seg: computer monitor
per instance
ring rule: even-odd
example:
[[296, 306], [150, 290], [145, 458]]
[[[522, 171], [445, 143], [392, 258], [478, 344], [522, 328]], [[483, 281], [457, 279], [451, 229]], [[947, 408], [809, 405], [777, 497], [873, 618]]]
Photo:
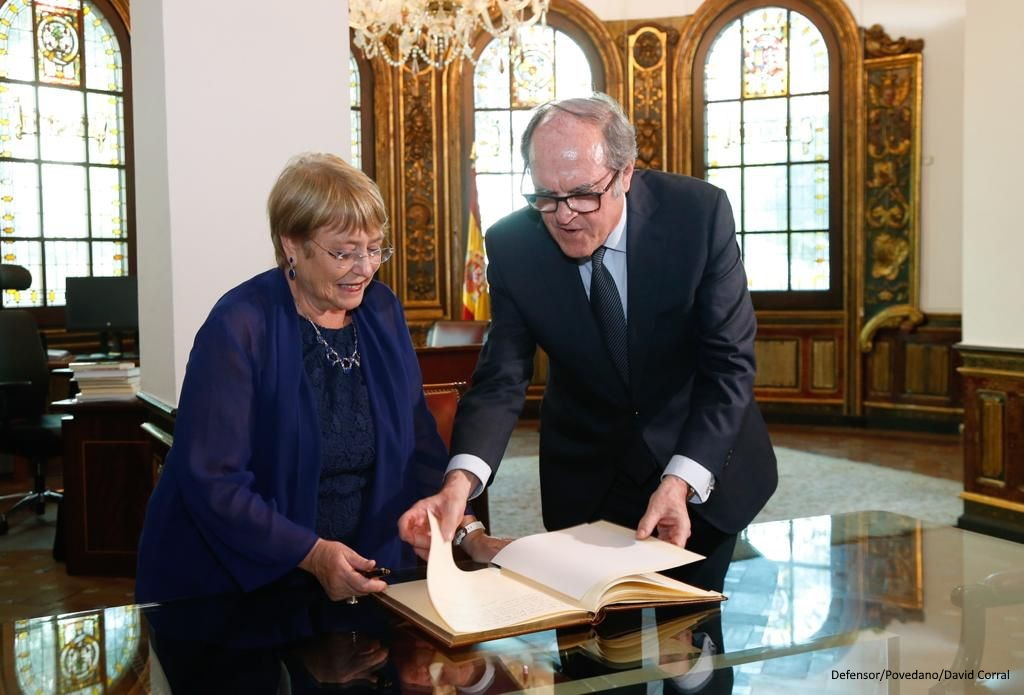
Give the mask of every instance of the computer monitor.
[[120, 353], [120, 339], [123, 334], [138, 331], [138, 308], [137, 281], [134, 276], [115, 277], [67, 277], [66, 282], [66, 326], [67, 330], [97, 331], [100, 335], [102, 349], [107, 352]]

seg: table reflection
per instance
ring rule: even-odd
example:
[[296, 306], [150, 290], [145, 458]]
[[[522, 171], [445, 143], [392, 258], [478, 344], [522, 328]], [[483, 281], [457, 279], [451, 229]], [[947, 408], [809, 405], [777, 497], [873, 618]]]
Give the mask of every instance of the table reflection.
[[[840, 692], [976, 692], [1024, 690], [1024, 546], [947, 527], [927, 526], [907, 517], [885, 513], [858, 513], [758, 524], [743, 534], [727, 575], [723, 607], [642, 609], [611, 612], [595, 628], [539, 632], [459, 649], [446, 649], [368, 598], [353, 606], [328, 601], [317, 584], [300, 574], [255, 594], [143, 607], [131, 606], [3, 624], [0, 660], [0, 692], [301, 693], [343, 688], [348, 692], [504, 693], [531, 689], [646, 693], [651, 689], [677, 693]], [[842, 682], [833, 674], [888, 670], [936, 674], [956, 668], [975, 670], [972, 679], [942, 679], [941, 675], [910, 681]]]
[[18, 688], [25, 693], [53, 693], [102, 692], [116, 690], [123, 677], [137, 670], [137, 661], [145, 657], [140, 652], [140, 610], [129, 606], [69, 615], [16, 621], [14, 625], [14, 664]]

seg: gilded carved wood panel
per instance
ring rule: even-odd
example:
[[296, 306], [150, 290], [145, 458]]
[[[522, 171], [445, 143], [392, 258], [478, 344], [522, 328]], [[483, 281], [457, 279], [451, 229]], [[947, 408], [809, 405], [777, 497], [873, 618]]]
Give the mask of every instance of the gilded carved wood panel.
[[402, 103], [401, 178], [403, 209], [403, 253], [401, 257], [404, 268], [403, 298], [409, 307], [438, 304], [440, 296], [438, 257], [438, 208], [441, 191], [436, 187], [438, 150], [440, 145], [436, 130], [437, 114], [433, 70], [416, 73], [404, 68], [401, 72]]
[[863, 250], [865, 262], [862, 268], [864, 317], [866, 321], [887, 308], [899, 305], [916, 306], [918, 301], [918, 280], [920, 185], [921, 54], [868, 59], [865, 63], [866, 83], [867, 163], [865, 169]]
[[679, 32], [673, 29], [650, 24], [632, 28], [627, 37], [627, 85], [625, 110], [630, 116], [636, 128], [638, 150], [637, 167], [664, 170], [668, 168], [668, 139], [666, 134], [669, 127], [671, 73], [668, 58], [669, 52], [679, 41]]

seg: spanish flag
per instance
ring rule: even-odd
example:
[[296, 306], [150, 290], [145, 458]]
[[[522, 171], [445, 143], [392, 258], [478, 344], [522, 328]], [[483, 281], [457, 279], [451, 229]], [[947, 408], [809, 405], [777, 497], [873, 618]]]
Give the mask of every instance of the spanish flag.
[[490, 320], [490, 304], [485, 269], [485, 254], [476, 187], [476, 173], [474, 167], [471, 172], [470, 198], [468, 228], [466, 247], [464, 278], [462, 298], [463, 302], [462, 320]]

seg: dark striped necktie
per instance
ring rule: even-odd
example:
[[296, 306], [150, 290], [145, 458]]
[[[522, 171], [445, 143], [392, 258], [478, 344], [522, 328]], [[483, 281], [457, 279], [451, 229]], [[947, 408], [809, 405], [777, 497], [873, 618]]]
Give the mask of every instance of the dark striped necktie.
[[592, 274], [590, 290], [590, 298], [591, 306], [611, 357], [625, 382], [629, 383], [627, 323], [619, 293], [610, 273], [603, 263], [606, 247], [601, 246], [592, 254]]

